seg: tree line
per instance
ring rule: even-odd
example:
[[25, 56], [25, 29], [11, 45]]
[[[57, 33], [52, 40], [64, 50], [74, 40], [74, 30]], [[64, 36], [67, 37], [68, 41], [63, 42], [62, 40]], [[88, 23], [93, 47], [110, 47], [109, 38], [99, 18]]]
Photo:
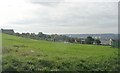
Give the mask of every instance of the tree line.
[[[56, 41], [61, 42], [74, 43], [87, 44], [93, 44], [100, 45], [101, 42], [100, 39], [95, 39], [90, 36], [88, 36], [88, 37], [84, 39], [80, 38], [76, 38], [70, 37], [63, 35], [54, 34], [48, 35], [49, 34], [44, 34], [41, 32], [37, 33], [39, 34], [31, 33], [23, 33], [19, 34], [21, 33], [15, 33], [11, 35], [13, 35], [21, 37], [29, 38], [39, 40], [40, 40], [54, 41], [55, 42]], [[7, 34], [8, 34], [8, 33], [7, 32]], [[82, 40], [83, 40], [83, 41], [82, 42]]]

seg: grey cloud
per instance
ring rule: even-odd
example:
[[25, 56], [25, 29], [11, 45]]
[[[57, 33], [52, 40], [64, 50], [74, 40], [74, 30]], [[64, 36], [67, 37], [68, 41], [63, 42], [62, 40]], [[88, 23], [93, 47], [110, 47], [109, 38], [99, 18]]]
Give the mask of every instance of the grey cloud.
[[[43, 10], [42, 12], [38, 10], [35, 14], [36, 18], [26, 19], [25, 19], [18, 21], [12, 23], [16, 24], [27, 24], [31, 25], [36, 24], [37, 26], [41, 26], [48, 27], [51, 29], [51, 28], [56, 27], [60, 28], [61, 27], [70, 28], [74, 27], [72, 28], [77, 28], [76, 31], [77, 29], [80, 30], [83, 26], [83, 28], [85, 27], [90, 29], [96, 32], [98, 31], [96, 30], [102, 31], [100, 32], [107, 31], [114, 31], [114, 29], [116, 29], [118, 24], [117, 23], [117, 3], [106, 3], [102, 2], [104, 3], [87, 3], [65, 4], [65, 7], [64, 4], [60, 4], [63, 9], [64, 9], [66, 10], [62, 12], [62, 9], [61, 12], [63, 15], [56, 15], [57, 17], [61, 17], [59, 18], [54, 17], [55, 9], [56, 8], [57, 8], [57, 6], [55, 7], [53, 7]], [[36, 0], [37, 3], [38, 0]], [[46, 5], [48, 4], [46, 3], [45, 3]], [[59, 5], [58, 8], [59, 7], [60, 7]], [[93, 28], [95, 29], [92, 29]]]
[[31, 3], [35, 4], [39, 4], [45, 6], [55, 6], [65, 1], [63, 0], [30, 0]]
[[30, 0], [33, 2], [39, 2], [37, 3], [42, 2], [62, 2], [64, 0]]

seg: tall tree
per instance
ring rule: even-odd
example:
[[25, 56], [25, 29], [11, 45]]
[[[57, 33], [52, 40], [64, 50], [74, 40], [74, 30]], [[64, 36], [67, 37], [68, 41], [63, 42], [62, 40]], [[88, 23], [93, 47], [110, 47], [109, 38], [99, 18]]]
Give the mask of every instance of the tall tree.
[[100, 39], [95, 39], [96, 44], [99, 45], [100, 45], [101, 42]]
[[94, 40], [91, 36], [88, 36], [85, 41], [87, 45], [88, 44], [93, 44]]

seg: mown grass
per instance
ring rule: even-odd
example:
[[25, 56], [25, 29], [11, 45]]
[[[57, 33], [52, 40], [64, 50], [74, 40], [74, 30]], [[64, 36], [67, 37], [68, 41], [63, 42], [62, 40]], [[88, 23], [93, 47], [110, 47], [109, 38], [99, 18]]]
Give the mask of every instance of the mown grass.
[[118, 50], [117, 48], [113, 48], [109, 46], [88, 45], [78, 44], [67, 43], [59, 42], [53, 42], [41, 40], [34, 40], [32, 39], [19, 37], [5, 34], [4, 33], [2, 37], [3, 43], [2, 41], [3, 51], [3, 71], [117, 71], [119, 67], [118, 64]]

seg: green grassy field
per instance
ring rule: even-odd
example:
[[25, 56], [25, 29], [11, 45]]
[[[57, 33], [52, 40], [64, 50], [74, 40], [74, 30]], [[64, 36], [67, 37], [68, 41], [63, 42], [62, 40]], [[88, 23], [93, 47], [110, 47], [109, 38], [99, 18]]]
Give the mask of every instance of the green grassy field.
[[113, 71], [118, 70], [117, 59], [118, 55], [118, 50], [117, 48], [113, 48], [109, 46], [105, 46], [89, 45], [77, 44], [58, 42], [53, 42], [41, 40], [34, 40], [32, 39], [19, 37], [5, 34], [2, 35], [2, 36], [3, 62], [3, 71], [9, 71], [13, 70], [18, 71], [87, 71], [85, 70], [92, 71], [99, 71], [99, 70], [103, 71], [107, 70], [109, 71]]

